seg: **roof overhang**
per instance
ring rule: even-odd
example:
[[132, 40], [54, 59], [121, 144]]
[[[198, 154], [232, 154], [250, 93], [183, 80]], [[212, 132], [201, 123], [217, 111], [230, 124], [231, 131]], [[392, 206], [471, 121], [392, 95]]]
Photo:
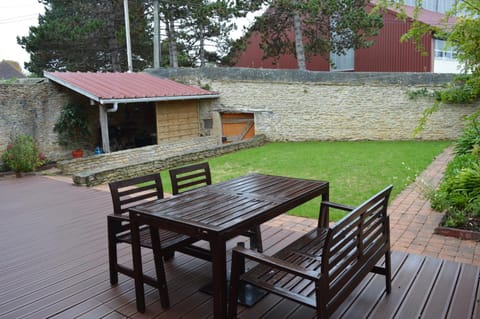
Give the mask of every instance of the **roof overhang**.
[[[119, 97], [111, 96], [107, 97], [96, 94], [82, 85], [62, 76], [62, 74], [68, 74], [61, 72], [48, 72], [44, 71], [44, 76], [48, 79], [82, 95], [100, 104], [138, 103], [167, 101], [184, 100], [213, 99], [219, 98], [219, 93], [208, 91], [201, 89], [200, 94], [168, 94], [148, 96], [127, 96]], [[172, 82], [174, 81], [159, 78], [152, 75], [147, 75], [155, 78], [159, 81], [168, 81]], [[96, 73], [84, 73], [86, 76], [84, 81], [88, 80], [87, 74], [93, 77]], [[118, 77], [123, 75], [127, 75], [132, 73], [118, 73], [114, 75]], [[190, 91], [195, 92], [199, 90], [198, 88], [190, 87]], [[178, 85], [185, 87], [189, 87], [189, 86], [175, 82]], [[106, 84], [104, 83], [98, 83], [99, 86]], [[75, 74], [83, 74], [78, 72], [74, 73]]]

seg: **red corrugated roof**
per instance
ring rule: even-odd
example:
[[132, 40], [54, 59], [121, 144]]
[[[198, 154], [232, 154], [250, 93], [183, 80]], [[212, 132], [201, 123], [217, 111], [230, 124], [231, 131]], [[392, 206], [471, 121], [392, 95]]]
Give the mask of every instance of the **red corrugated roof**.
[[183, 99], [214, 98], [218, 97], [218, 93], [205, 90], [198, 87], [183, 84], [167, 79], [162, 78], [145, 73], [104, 73], [82, 72], [45, 72], [44, 75], [51, 80], [63, 85], [88, 97], [102, 103], [123, 102], [135, 102], [135, 100], [146, 101], [156, 101], [174, 99]]

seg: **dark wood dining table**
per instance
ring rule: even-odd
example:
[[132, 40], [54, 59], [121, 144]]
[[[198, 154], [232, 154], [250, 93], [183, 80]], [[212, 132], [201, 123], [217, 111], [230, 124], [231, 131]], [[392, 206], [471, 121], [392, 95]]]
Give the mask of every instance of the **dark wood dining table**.
[[[223, 182], [198, 188], [181, 194], [136, 206], [130, 209], [130, 220], [133, 234], [138, 231], [140, 225], [148, 225], [173, 231], [208, 241], [210, 245], [212, 258], [213, 312], [214, 318], [227, 318], [227, 261], [226, 242], [256, 225], [259, 225], [308, 201], [320, 196], [325, 200], [329, 200], [329, 182], [323, 181], [259, 174], [250, 174]], [[135, 280], [137, 310], [145, 311], [144, 287], [141, 280]], [[143, 274], [137, 271], [141, 266], [140, 242], [134, 240], [134, 265], [140, 265], [137, 269], [136, 278], [142, 278]]]

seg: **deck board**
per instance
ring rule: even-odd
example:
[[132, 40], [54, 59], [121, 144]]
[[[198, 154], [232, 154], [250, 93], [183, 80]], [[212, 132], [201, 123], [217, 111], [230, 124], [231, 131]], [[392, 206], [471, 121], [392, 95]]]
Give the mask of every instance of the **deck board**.
[[398, 311], [396, 314], [396, 318], [419, 318], [423, 309], [422, 309], [435, 281], [436, 274], [439, 272], [441, 265], [441, 261], [437, 259], [428, 259], [423, 266], [418, 275], [419, 279], [415, 280]]
[[456, 289], [451, 302], [450, 305], [448, 316], [452, 318], [463, 318], [472, 316], [476, 301], [472, 296], [475, 296], [478, 287], [479, 269], [471, 265], [462, 265], [462, 270], [460, 274], [457, 282]]
[[[180, 253], [166, 263], [167, 280], [172, 306], [168, 309], [162, 309], [156, 289], [145, 285], [147, 311], [144, 315], [136, 312], [134, 282], [129, 278], [120, 274], [118, 286], [111, 286], [109, 282], [106, 231], [106, 216], [111, 210], [111, 201], [108, 192], [79, 187], [44, 177], [26, 177], [18, 180], [0, 181], [0, 219], [0, 248], [2, 252], [0, 259], [0, 318], [108, 318], [112, 319], [129, 318], [212, 318], [212, 297], [198, 290], [211, 279], [211, 268], [209, 263]], [[479, 318], [480, 269], [476, 266], [394, 251], [392, 257], [392, 295], [385, 296], [385, 284], [383, 276], [368, 275], [334, 314], [333, 318]], [[238, 318], [315, 318], [314, 310], [274, 295], [269, 294], [252, 308], [239, 306]], [[288, 230], [271, 223], [262, 226], [265, 253], [272, 254], [302, 235], [302, 232]], [[119, 261], [126, 263], [131, 263], [131, 253], [128, 244], [119, 248]], [[144, 250], [145, 273], [154, 274], [152, 257], [150, 251]], [[240, 237], [229, 242], [227, 246], [230, 250], [239, 240], [249, 243], [246, 237]], [[19, 192], [27, 195], [17, 200]]]

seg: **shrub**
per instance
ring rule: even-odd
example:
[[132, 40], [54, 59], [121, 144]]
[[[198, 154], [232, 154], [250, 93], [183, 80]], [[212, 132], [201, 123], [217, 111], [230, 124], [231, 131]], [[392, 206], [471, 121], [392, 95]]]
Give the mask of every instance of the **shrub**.
[[458, 139], [455, 144], [455, 153], [459, 155], [471, 153], [475, 146], [480, 146], [480, 126], [478, 122], [479, 118], [479, 114], [473, 114], [470, 120], [465, 127], [462, 133]]
[[480, 231], [480, 126], [478, 122], [480, 114], [478, 111], [469, 117], [469, 122], [465, 127], [461, 135], [455, 144], [455, 149], [456, 157], [448, 164], [442, 181], [437, 190], [432, 192], [428, 195], [433, 209], [446, 212], [443, 225], [449, 227], [454, 227]]
[[444, 226], [467, 228], [471, 220], [480, 216], [480, 166], [479, 159], [472, 154], [466, 154], [458, 156], [448, 164], [443, 180], [438, 189], [430, 193], [428, 197], [430, 198], [432, 208], [438, 211], [445, 211], [446, 215], [444, 221]]
[[458, 75], [455, 76], [451, 85], [446, 89], [440, 92], [440, 99], [444, 102], [450, 104], [465, 104], [474, 102], [480, 95], [480, 86], [479, 79], [470, 75]]
[[456, 176], [463, 168], [469, 168], [473, 167], [477, 162], [478, 164], [478, 158], [472, 154], [465, 154], [461, 155], [457, 155], [452, 161], [447, 164], [446, 170], [444, 174], [444, 180], [449, 179]]
[[70, 147], [74, 149], [77, 149], [85, 147], [89, 144], [90, 134], [87, 116], [85, 112], [85, 108], [81, 105], [73, 104], [70, 103], [63, 106], [60, 112], [60, 114], [54, 126], [54, 130], [58, 135], [59, 144], [65, 147]]
[[14, 138], [9, 144], [6, 150], [2, 155], [2, 160], [7, 167], [16, 172], [29, 172], [34, 170], [38, 167], [42, 165], [46, 162], [46, 158], [39, 150], [34, 141], [32, 137], [28, 135], [19, 135]]

